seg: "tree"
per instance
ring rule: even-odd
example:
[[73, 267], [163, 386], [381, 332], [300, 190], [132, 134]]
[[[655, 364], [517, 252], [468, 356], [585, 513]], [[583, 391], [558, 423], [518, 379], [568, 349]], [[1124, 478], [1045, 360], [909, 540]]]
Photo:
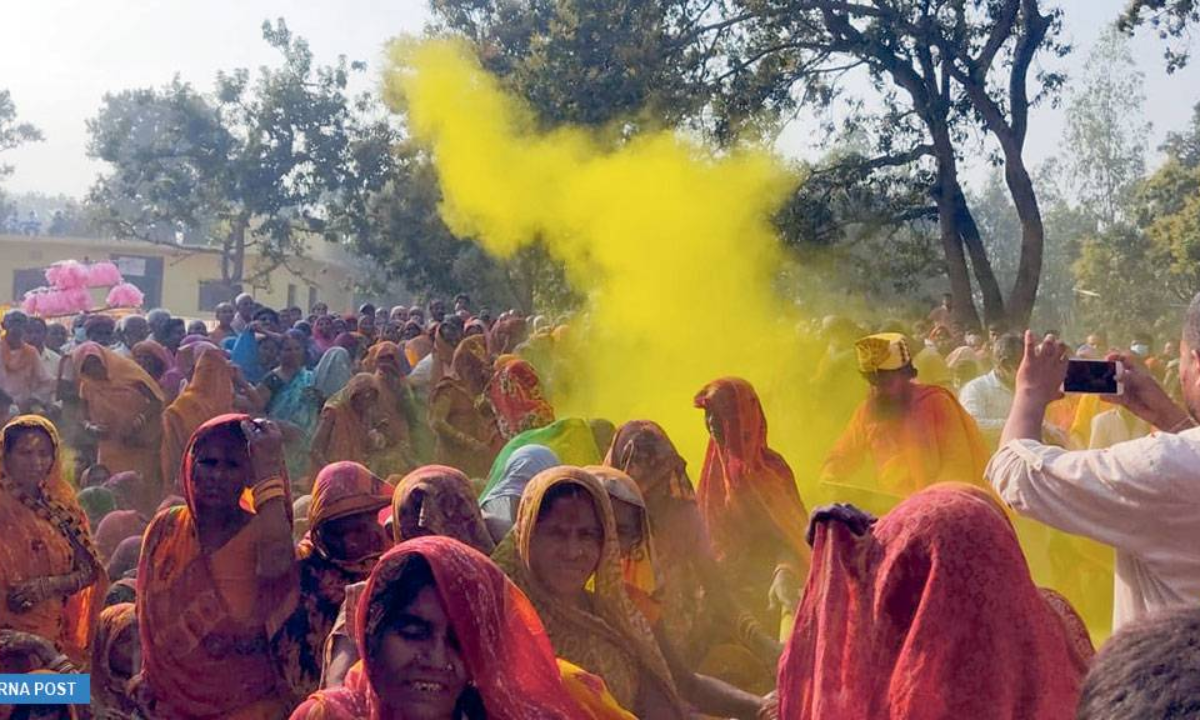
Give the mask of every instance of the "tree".
[[1070, 95], [1066, 111], [1063, 161], [1073, 181], [1075, 194], [1084, 210], [1094, 215], [1102, 225], [1111, 225], [1121, 219], [1133, 191], [1145, 172], [1146, 137], [1150, 134], [1150, 124], [1143, 121], [1144, 87], [1145, 76], [1137, 68], [1124, 36], [1113, 30], [1103, 34], [1089, 55], [1081, 80]]
[[[0, 90], [0, 153], [17, 147], [25, 143], [41, 141], [44, 136], [33, 124], [17, 122], [17, 113], [15, 105], [8, 90]], [[12, 211], [11, 204], [0, 190], [0, 222], [8, 217]], [[6, 179], [13, 171], [13, 167], [0, 162], [0, 181]]]
[[1187, 45], [1190, 38], [1190, 27], [1200, 23], [1200, 4], [1195, 0], [1128, 0], [1127, 6], [1118, 21], [1118, 28], [1125, 33], [1131, 33], [1137, 28], [1148, 22], [1163, 40], [1177, 40], [1176, 45], [1168, 44], [1164, 51], [1168, 72], [1173, 72], [1187, 64], [1189, 57]]
[[[262, 68], [254, 84], [245, 68], [218, 74], [215, 95], [205, 96], [177, 77], [163, 88], [133, 90], [105, 96], [99, 115], [89, 122], [89, 154], [110, 164], [113, 170], [99, 179], [87, 199], [101, 224], [120, 236], [167, 244], [186, 244], [189, 250], [221, 255], [222, 280], [236, 290], [245, 282], [254, 283], [290, 258], [301, 255], [309, 238], [340, 241], [364, 229], [361, 220], [370, 191], [383, 187], [392, 165], [388, 148], [396, 135], [383, 120], [370, 120], [371, 99], [347, 96], [350, 73], [366, 69], [341, 57], [333, 66], [315, 67], [307, 42], [292, 35], [283, 20], [263, 23], [263, 38], [283, 55], [281, 67]], [[253, 274], [247, 274], [246, 253], [254, 252], [261, 259]]]
[[[942, 244], [952, 291], [959, 300], [960, 320], [971, 326], [979, 322], [972, 302], [971, 269], [982, 295], [985, 321], [1009, 318], [1018, 325], [1029, 321], [1041, 274], [1044, 228], [1033, 184], [1022, 155], [1031, 105], [1058, 90], [1062, 78], [1032, 69], [1035, 58], [1043, 51], [1066, 52], [1055, 40], [1061, 26], [1058, 10], [1043, 11], [1038, 0], [1011, 0], [917, 3], [905, 0], [847, 3], [834, 0], [785, 0], [770, 4], [741, 0], [740, 47], [729, 59], [730, 70], [723, 76], [721, 92], [737, 94], [754, 89], [783, 109], [807, 102], [826, 104], [837, 95], [833, 84], [848, 71], [865, 70], [883, 107], [877, 122], [881, 166], [932, 159], [937, 181], [930, 189], [937, 206]], [[958, 165], [969, 131], [983, 129], [999, 146], [1007, 186], [1021, 221], [1021, 250], [1017, 273], [1007, 300], [1003, 297], [958, 177]]]
[[1190, 127], [1182, 132], [1170, 132], [1160, 149], [1170, 157], [1185, 167], [1195, 167], [1200, 166], [1200, 102], [1193, 108], [1193, 114]]

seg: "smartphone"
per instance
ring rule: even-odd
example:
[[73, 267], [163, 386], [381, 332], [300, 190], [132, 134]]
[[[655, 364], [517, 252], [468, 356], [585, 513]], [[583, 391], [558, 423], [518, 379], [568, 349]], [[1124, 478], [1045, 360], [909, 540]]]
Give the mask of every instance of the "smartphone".
[[1124, 368], [1120, 361], [1069, 359], [1067, 373], [1063, 385], [1063, 391], [1067, 393], [1086, 394], [1119, 395], [1123, 394], [1123, 383], [1120, 379]]

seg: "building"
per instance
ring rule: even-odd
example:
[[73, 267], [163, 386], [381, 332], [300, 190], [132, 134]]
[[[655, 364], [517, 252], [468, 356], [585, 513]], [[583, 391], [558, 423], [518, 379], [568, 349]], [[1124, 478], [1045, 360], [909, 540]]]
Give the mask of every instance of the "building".
[[[232, 300], [232, 291], [221, 282], [220, 255], [183, 246], [154, 244], [141, 241], [108, 239], [0, 234], [0, 304], [19, 304], [26, 292], [46, 284], [44, 270], [54, 262], [71, 259], [83, 262], [114, 261], [128, 282], [138, 286], [145, 295], [145, 308], [166, 307], [178, 316], [208, 318], [218, 302]], [[338, 245], [315, 239], [302, 257], [290, 258], [285, 266], [276, 267], [257, 286], [245, 288], [265, 305], [276, 308], [296, 305], [306, 310], [323, 301], [334, 312], [350, 311], [355, 305], [355, 280], [364, 273], [359, 261]], [[248, 252], [245, 273], [248, 277], [256, 274], [257, 257]]]

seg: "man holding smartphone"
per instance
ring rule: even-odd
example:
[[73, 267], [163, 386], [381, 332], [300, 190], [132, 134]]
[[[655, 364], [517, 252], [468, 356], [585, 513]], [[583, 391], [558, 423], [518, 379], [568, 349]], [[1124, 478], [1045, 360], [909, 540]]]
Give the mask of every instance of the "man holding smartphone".
[[1121, 376], [1125, 393], [1104, 398], [1109, 402], [1124, 407], [1159, 430], [1149, 436], [1097, 450], [1069, 451], [1042, 443], [1042, 424], [1047, 405], [1062, 396], [1061, 386], [1067, 373], [1069, 349], [1051, 336], [1038, 343], [1032, 333], [1026, 332], [1023, 361], [1017, 373], [1013, 406], [1002, 434], [1001, 447], [989, 464], [985, 474], [995, 490], [1017, 512], [1068, 533], [1083, 535], [1116, 549], [1114, 629], [1163, 608], [1200, 603], [1200, 430], [1193, 419], [1200, 411], [1200, 298], [1197, 294], [1187, 310], [1180, 347], [1180, 374], [1186, 410], [1175, 404], [1149, 373], [1125, 359]]

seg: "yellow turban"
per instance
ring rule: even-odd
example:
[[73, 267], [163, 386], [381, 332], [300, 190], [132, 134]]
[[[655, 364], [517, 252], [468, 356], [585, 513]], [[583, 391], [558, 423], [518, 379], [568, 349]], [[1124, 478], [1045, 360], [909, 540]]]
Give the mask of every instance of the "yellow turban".
[[859, 339], [855, 344], [860, 372], [869, 374], [881, 371], [897, 370], [910, 366], [912, 358], [905, 336], [899, 333], [881, 333]]

